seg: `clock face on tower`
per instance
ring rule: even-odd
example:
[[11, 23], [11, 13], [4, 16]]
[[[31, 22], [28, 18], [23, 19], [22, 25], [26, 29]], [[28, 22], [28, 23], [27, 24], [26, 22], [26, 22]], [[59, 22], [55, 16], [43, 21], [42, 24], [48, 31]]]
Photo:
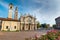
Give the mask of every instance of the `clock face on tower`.
[[11, 7], [10, 7], [11, 9], [13, 8]]
[[10, 6], [10, 9], [12, 9], [12, 6]]
[[9, 5], [9, 9], [12, 9], [13, 8], [13, 4], [11, 2]]

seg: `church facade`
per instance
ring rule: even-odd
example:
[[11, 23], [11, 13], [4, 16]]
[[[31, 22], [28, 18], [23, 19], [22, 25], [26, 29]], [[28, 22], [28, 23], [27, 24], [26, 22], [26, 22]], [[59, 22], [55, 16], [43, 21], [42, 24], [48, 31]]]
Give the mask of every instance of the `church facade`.
[[0, 18], [0, 28], [1, 32], [2, 30], [6, 31], [10, 30], [8, 31], [14, 31], [21, 30], [19, 31], [26, 30], [37, 30], [37, 23], [36, 18], [32, 16], [29, 14], [23, 15], [25, 16], [21, 15], [19, 20], [18, 17], [18, 10], [17, 6], [15, 10], [14, 13], [15, 11], [14, 15], [14, 19], [12, 18], [13, 8], [14, 8], [12, 3], [10, 4], [9, 5], [9, 9], [8, 18]]

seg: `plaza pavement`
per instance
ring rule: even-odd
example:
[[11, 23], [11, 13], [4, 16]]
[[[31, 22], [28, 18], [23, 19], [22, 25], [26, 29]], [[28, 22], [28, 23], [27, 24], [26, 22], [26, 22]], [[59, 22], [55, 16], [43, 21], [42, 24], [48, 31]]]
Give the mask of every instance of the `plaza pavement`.
[[0, 32], [0, 40], [24, 40], [25, 38], [34, 37], [36, 34], [41, 35], [47, 33], [44, 31], [22, 31], [18, 32]]

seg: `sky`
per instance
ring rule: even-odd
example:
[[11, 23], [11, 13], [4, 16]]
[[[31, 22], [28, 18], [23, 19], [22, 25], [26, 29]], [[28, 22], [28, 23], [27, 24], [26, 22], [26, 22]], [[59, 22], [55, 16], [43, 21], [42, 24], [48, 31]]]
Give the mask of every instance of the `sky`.
[[[29, 14], [33, 16], [36, 17], [37, 21], [39, 21], [40, 22], [40, 24], [46, 23], [52, 25], [55, 24], [55, 18], [56, 18], [60, 16], [60, 0], [0, 0], [0, 17], [2, 17], [2, 18], [7, 18], [8, 17], [8, 11], [9, 11], [9, 3], [12, 3], [14, 7], [14, 9], [13, 9], [13, 14], [14, 14], [14, 10], [15, 10], [16, 6], [18, 7], [18, 17], [20, 17], [22, 13], [22, 15]], [[13, 16], [14, 16], [14, 15]]]

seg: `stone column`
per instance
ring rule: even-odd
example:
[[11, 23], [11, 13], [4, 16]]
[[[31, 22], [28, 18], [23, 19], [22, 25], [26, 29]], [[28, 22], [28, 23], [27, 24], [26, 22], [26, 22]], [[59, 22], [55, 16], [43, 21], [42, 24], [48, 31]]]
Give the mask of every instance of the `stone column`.
[[29, 29], [28, 24], [26, 25], [27, 29], [28, 31]]
[[37, 24], [35, 24], [35, 30], [37, 30]]
[[33, 25], [31, 23], [30, 27], [32, 31], [32, 29]]
[[22, 23], [20, 28], [21, 28], [22, 31], [23, 29], [23, 25]]
[[31, 30], [34, 30], [34, 24], [31, 24]]
[[32, 30], [32, 27], [30, 23], [30, 30]]
[[5, 23], [6, 22], [2, 21], [2, 26], [1, 31], [5, 29], [4, 28]]
[[33, 30], [33, 24], [30, 24], [30, 30]]
[[27, 29], [29, 30], [28, 23], [27, 25]]
[[24, 24], [24, 30], [26, 30], [26, 24]]

